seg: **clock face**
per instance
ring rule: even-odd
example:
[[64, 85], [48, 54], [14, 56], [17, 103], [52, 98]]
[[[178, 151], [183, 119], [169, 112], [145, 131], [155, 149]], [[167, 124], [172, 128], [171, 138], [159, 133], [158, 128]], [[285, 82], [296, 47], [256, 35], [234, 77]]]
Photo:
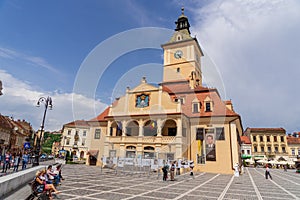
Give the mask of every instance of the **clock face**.
[[178, 50], [174, 53], [174, 57], [177, 59], [182, 58], [183, 54], [184, 53], [180, 50]]

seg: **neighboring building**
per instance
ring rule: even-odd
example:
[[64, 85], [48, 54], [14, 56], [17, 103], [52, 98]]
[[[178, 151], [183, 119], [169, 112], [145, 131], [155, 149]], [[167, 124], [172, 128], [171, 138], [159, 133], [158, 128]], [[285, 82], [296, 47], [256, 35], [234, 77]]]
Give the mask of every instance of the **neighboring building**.
[[[173, 35], [167, 43], [162, 45], [164, 52], [163, 81], [158, 85], [148, 84], [144, 76], [139, 85], [133, 89], [127, 88], [124, 96], [118, 99], [101, 114], [88, 122], [90, 126], [91, 144], [89, 148], [89, 158], [94, 157], [89, 162], [100, 165], [102, 156], [111, 157], [131, 157], [158, 158], [171, 160], [180, 159], [194, 160], [195, 164], [195, 169], [204, 172], [222, 173], [233, 174], [233, 166], [237, 163], [241, 164], [240, 145], [240, 137], [243, 132], [240, 116], [234, 111], [231, 101], [223, 101], [216, 89], [202, 86], [201, 58], [203, 53], [196, 38], [191, 37], [188, 19], [183, 12], [176, 22], [177, 26]], [[69, 124], [64, 126], [64, 136], [70, 130], [70, 137], [69, 146], [73, 145], [72, 134], [78, 127], [71, 128]], [[84, 130], [88, 131], [87, 125]]]
[[0, 152], [2, 156], [6, 151], [6, 150], [10, 148], [10, 142], [12, 127], [11, 125], [5, 116], [0, 115]]
[[60, 143], [61, 148], [65, 150], [70, 151], [73, 156], [77, 156], [81, 159], [86, 158], [86, 155], [89, 149], [89, 144], [91, 141], [89, 132], [90, 128], [89, 124], [86, 121], [82, 120], [78, 120], [66, 124], [64, 125], [63, 126], [62, 133], [61, 131], [62, 136], [61, 145]]
[[34, 131], [30, 123], [24, 120], [14, 120], [8, 116], [4, 116], [0, 115], [0, 153], [3, 153], [2, 154], [8, 150], [12, 153], [23, 152], [24, 150], [24, 143], [29, 141], [32, 136], [34, 132]]
[[244, 135], [249, 136], [251, 140], [252, 146], [252, 153], [254, 157], [255, 160], [266, 159], [273, 159], [278, 160], [278, 158], [282, 157], [287, 160], [288, 158], [288, 147], [286, 133], [285, 129], [281, 128], [247, 128], [244, 133]]
[[61, 150], [61, 143], [59, 142], [53, 142], [51, 151], [52, 155], [57, 156], [59, 154], [59, 150]]
[[295, 159], [300, 158], [300, 141], [299, 132], [297, 133], [292, 134], [288, 136], [287, 137], [288, 149], [289, 151], [288, 150], [289, 157], [293, 160], [297, 160]]
[[247, 159], [253, 160], [252, 159], [252, 146], [251, 141], [249, 137], [250, 136], [243, 135], [245, 136], [241, 136], [241, 150], [242, 158]]

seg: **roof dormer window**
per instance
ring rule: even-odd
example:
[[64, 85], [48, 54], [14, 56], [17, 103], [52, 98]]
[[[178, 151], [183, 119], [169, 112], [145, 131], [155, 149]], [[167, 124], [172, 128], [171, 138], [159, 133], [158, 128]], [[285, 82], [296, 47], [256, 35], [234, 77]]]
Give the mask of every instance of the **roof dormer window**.
[[207, 96], [204, 101], [205, 108], [205, 112], [212, 112], [213, 110], [213, 101]]
[[192, 112], [195, 113], [200, 113], [201, 105], [201, 104], [197, 98], [195, 98], [192, 102]]
[[176, 102], [181, 102], [179, 103], [184, 104], [185, 103], [184, 98], [185, 97], [178, 97], [173, 100]]

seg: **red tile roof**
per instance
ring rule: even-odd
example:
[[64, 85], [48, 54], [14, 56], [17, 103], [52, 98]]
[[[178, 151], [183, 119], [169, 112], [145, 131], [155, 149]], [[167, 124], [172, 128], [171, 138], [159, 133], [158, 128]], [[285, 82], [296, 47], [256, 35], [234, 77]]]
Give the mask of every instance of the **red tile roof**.
[[8, 118], [8, 117], [0, 115], [0, 127], [4, 129], [11, 130], [13, 128], [12, 124], [11, 124], [9, 119]]
[[109, 112], [110, 107], [107, 107], [102, 113], [95, 118], [94, 118], [88, 121], [107, 121], [105, 119], [106, 115], [107, 117]]
[[249, 126], [246, 130], [247, 132], [248, 128], [251, 132], [286, 132], [286, 131], [285, 129], [280, 127], [281, 128], [249, 128]]
[[287, 138], [287, 143], [290, 144], [300, 144], [300, 138], [289, 136]]
[[[184, 97], [185, 101], [183, 105], [182, 104], [182, 109], [183, 113], [190, 117], [202, 117], [223, 116], [238, 116], [238, 114], [231, 110], [227, 108], [225, 103], [221, 100], [220, 96], [217, 90], [213, 88], [208, 88], [199, 86], [194, 89], [190, 88], [187, 82], [186, 83], [182, 83], [162, 84], [163, 86], [163, 90], [169, 93], [169, 95], [173, 98]], [[200, 113], [193, 113], [193, 109], [192, 108], [193, 104], [192, 103], [194, 99], [198, 99], [198, 100], [202, 105], [200, 109]], [[209, 97], [213, 103], [212, 110], [212, 112], [206, 112], [205, 109], [204, 100], [208, 97]]]
[[70, 122], [64, 125], [64, 126], [73, 127], [89, 127], [89, 123], [88, 125], [87, 121], [83, 120], [75, 120], [77, 121]]
[[250, 138], [247, 136], [240, 136], [241, 140], [241, 142], [247, 144], [251, 144]]
[[[198, 117], [196, 118], [202, 117], [225, 116], [239, 116], [238, 114], [231, 110], [227, 108], [225, 102], [221, 100], [219, 93], [216, 89], [212, 88], [203, 87], [199, 86], [194, 89], [191, 89], [187, 81], [181, 81], [183, 82], [161, 83], [164, 92], [168, 92], [171, 98], [173, 99], [181, 97], [184, 97], [185, 101], [182, 105], [182, 113], [190, 117]], [[107, 107], [102, 113], [95, 118], [88, 120], [93, 122], [98, 121], [107, 121], [105, 119], [108, 115], [110, 107]], [[205, 109], [204, 101], [208, 96], [213, 103], [212, 110], [211, 112], [206, 112]], [[200, 112], [194, 114], [192, 108], [193, 104], [192, 103], [196, 98], [201, 104]], [[118, 100], [113, 103], [114, 106], [118, 103]]]

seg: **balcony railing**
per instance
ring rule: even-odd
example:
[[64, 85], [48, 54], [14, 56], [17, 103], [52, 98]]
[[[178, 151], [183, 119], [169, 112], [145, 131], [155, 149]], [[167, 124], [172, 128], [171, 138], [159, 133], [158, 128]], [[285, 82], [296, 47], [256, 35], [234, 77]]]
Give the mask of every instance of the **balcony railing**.
[[137, 136], [123, 136], [125, 137], [119, 136], [115, 137], [115, 136], [113, 137], [109, 137], [109, 141], [113, 143], [118, 143], [122, 142], [131, 143], [149, 143], [147, 144], [156, 143], [163, 143], [167, 144], [170, 143], [175, 142], [176, 136], [164, 136], [160, 137], [152, 136], [145, 136], [141, 137]]

